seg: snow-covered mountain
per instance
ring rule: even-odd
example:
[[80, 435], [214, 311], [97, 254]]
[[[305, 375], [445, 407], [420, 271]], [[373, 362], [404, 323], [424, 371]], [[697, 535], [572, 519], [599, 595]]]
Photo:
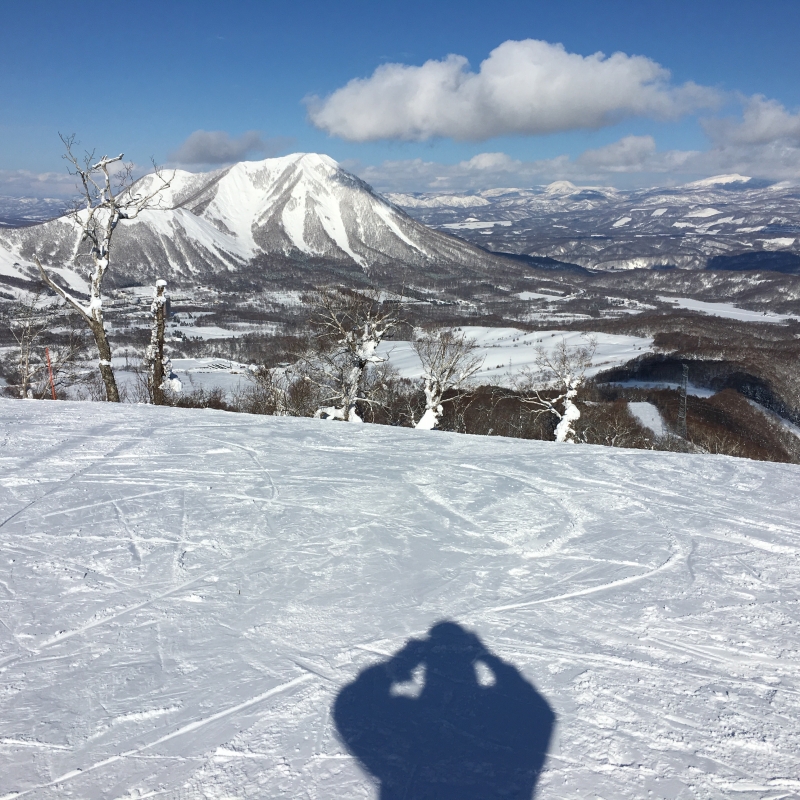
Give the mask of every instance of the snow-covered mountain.
[[[377, 798], [377, 781], [405, 776], [406, 792], [383, 792], [382, 797], [531, 797], [536, 743], [546, 742], [547, 757], [536, 785], [536, 800], [571, 798], [760, 800], [798, 797], [797, 744], [800, 734], [800, 551], [798, 465], [587, 446], [152, 406], [0, 400], [2, 558], [0, 562], [0, 797], [36, 800], [299, 798]], [[529, 791], [501, 791], [527, 772]], [[448, 619], [453, 646], [431, 626]], [[475, 782], [489, 779], [496, 792], [475, 792]]]
[[[116, 233], [113, 252], [115, 277], [129, 281], [150, 280], [157, 275], [184, 283], [201, 281], [220, 273], [234, 273], [245, 268], [268, 271], [271, 261], [307, 263], [323, 262], [350, 266], [368, 272], [374, 269], [422, 269], [455, 266], [485, 271], [500, 260], [456, 237], [430, 229], [372, 191], [369, 185], [342, 169], [326, 155], [296, 154], [257, 162], [243, 162], [226, 169], [200, 174], [176, 171], [169, 188], [159, 197], [159, 206], [141, 214], [135, 221], [121, 224]], [[6, 252], [0, 263], [23, 274], [35, 253], [52, 267], [65, 267], [73, 261], [77, 246], [78, 228], [66, 217], [28, 228], [0, 231], [0, 245]], [[143, 189], [154, 182], [153, 175], [142, 179]]]
[[578, 187], [567, 181], [558, 181], [546, 187], [484, 191], [460, 195], [437, 193], [387, 196], [419, 220], [495, 251], [551, 258], [594, 269], [612, 270], [669, 265], [695, 269], [710, 267], [735, 269], [761, 267], [800, 273], [800, 188], [784, 183], [770, 183], [736, 174], [711, 177], [678, 187], [622, 191], [607, 187]]

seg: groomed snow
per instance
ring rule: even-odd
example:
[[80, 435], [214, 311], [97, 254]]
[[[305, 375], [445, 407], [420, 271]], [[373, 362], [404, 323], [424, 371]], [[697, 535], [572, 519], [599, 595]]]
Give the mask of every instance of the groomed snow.
[[668, 430], [658, 409], [654, 404], [644, 401], [638, 402], [629, 402], [628, 407], [631, 413], [638, 422], [652, 433], [655, 437], [662, 437], [666, 435]]
[[[336, 736], [331, 709], [344, 686], [444, 618], [474, 632], [517, 680], [515, 692], [538, 690], [557, 718], [536, 798], [790, 798], [798, 795], [797, 744], [800, 728], [800, 552], [798, 467], [726, 458], [623, 450], [190, 410], [70, 403], [1, 401], [0, 542], [0, 796], [41, 800], [283, 798], [376, 798], [376, 789]], [[487, 659], [473, 680], [487, 687], [498, 674]], [[394, 685], [408, 697], [418, 693], [418, 681]], [[370, 707], [385, 708], [390, 699], [376, 694]]]

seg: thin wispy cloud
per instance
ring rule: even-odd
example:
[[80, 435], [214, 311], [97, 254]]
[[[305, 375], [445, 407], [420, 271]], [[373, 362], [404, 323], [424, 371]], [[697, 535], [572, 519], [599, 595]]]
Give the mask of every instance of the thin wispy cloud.
[[0, 170], [0, 194], [16, 197], [59, 198], [68, 198], [74, 196], [77, 191], [76, 177], [65, 172], [36, 172], [28, 170]]
[[671, 84], [669, 71], [648, 57], [621, 53], [582, 55], [567, 52], [562, 45], [532, 39], [521, 41], [507, 41], [492, 51], [476, 73], [470, 70], [467, 59], [456, 54], [418, 66], [388, 64], [380, 65], [369, 79], [354, 79], [325, 98], [313, 97], [307, 100], [310, 121], [321, 130], [350, 141], [362, 142], [392, 139], [414, 141], [443, 137], [459, 140], [482, 141], [502, 135], [540, 135], [582, 129], [598, 129], [635, 116], [669, 121], [695, 111], [718, 107], [722, 99], [719, 91], [690, 82], [678, 86]]

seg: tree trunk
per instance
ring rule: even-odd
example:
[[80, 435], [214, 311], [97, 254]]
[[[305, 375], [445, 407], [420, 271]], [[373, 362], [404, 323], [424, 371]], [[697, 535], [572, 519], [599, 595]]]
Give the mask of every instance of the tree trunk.
[[102, 321], [90, 319], [89, 324], [91, 330], [94, 336], [99, 355], [99, 367], [106, 391], [106, 398], [108, 402], [120, 402], [120, 398], [117, 385], [111, 363], [111, 350]]
[[151, 307], [154, 315], [150, 346], [148, 350], [148, 358], [150, 362], [150, 392], [153, 405], [163, 405], [165, 400], [163, 387], [164, 379], [164, 347], [166, 312], [166, 281], [159, 280], [156, 284], [156, 291], [153, 303]]

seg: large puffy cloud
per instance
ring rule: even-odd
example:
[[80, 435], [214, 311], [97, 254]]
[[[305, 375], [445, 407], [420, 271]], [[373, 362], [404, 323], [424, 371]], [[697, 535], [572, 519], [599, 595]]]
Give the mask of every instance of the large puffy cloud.
[[608, 57], [599, 52], [587, 57], [567, 52], [563, 45], [537, 40], [505, 41], [482, 62], [478, 73], [470, 71], [466, 57], [453, 55], [418, 66], [391, 64], [381, 65], [370, 78], [353, 80], [324, 99], [313, 97], [308, 100], [309, 116], [314, 125], [337, 137], [360, 142], [386, 139], [419, 140], [441, 137], [477, 141], [508, 134], [535, 135], [579, 129], [597, 129], [635, 115], [671, 120], [691, 111], [715, 106], [720, 100], [717, 91], [691, 83], [676, 87], [669, 83], [669, 71], [647, 57], [616, 53]]
[[264, 140], [258, 131], [247, 131], [236, 139], [224, 131], [214, 131], [196, 130], [169, 156], [172, 162], [184, 165], [212, 165], [227, 164], [240, 161], [253, 154], [257, 154], [266, 157], [274, 155], [286, 145], [286, 139], [274, 139]]

